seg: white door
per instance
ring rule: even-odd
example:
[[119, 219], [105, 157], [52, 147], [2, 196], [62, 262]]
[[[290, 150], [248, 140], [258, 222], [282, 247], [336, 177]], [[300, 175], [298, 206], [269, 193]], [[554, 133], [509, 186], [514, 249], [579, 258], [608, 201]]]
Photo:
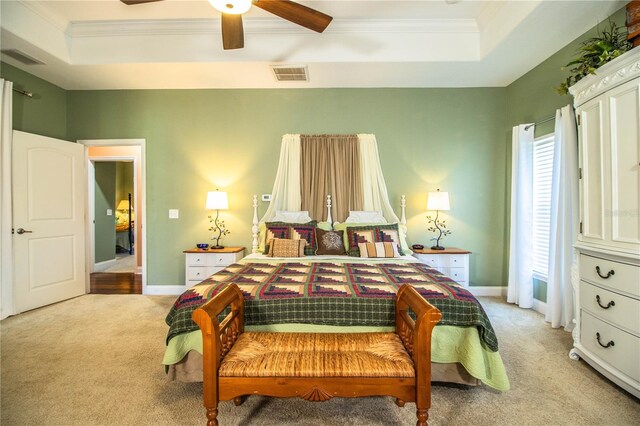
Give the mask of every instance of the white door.
[[80, 295], [85, 294], [85, 226], [84, 222], [85, 184], [84, 146], [69, 142], [18, 131], [13, 131], [13, 199], [14, 289], [16, 313], [32, 309]]

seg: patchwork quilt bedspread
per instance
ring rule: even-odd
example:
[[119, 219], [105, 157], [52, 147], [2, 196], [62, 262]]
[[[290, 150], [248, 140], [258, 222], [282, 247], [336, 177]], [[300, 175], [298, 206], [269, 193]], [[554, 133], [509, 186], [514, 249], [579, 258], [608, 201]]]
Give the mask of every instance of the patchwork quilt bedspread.
[[395, 295], [400, 286], [406, 283], [413, 285], [420, 294], [443, 313], [440, 325], [470, 326], [477, 327], [482, 342], [492, 351], [498, 351], [497, 337], [482, 306], [470, 292], [457, 284], [450, 278], [422, 263], [377, 263], [373, 264], [320, 262], [308, 263], [286, 262], [269, 263], [250, 263], [234, 264], [187, 290], [177, 299], [166, 318], [169, 329], [167, 341], [178, 334], [199, 330], [191, 318], [192, 312], [213, 297], [227, 285], [234, 283], [243, 291], [245, 299], [245, 325], [258, 325], [294, 323], [347, 326], [393, 326], [395, 322]]

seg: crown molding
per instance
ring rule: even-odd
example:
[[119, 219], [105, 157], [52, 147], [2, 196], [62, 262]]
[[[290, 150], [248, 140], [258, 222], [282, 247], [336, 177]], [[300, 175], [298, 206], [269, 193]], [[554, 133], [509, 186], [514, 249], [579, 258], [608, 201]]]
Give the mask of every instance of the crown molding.
[[590, 99], [612, 88], [628, 81], [632, 79], [640, 77], [640, 47], [636, 47], [601, 67], [597, 70], [595, 75], [585, 77], [572, 86], [569, 91], [574, 97], [574, 105], [578, 106]]
[[[105, 37], [149, 35], [191, 35], [219, 33], [221, 28], [221, 21], [217, 19], [182, 19], [178, 20], [138, 20], [114, 21], [70, 22], [66, 33], [73, 38], [88, 37]], [[349, 19], [341, 20], [335, 19], [325, 33], [335, 34], [356, 33], [478, 33], [477, 23], [472, 19], [450, 20], [416, 19], [393, 20], [389, 19], [365, 20]], [[290, 34], [309, 33], [307, 29], [292, 24], [282, 19], [244, 19], [245, 34]]]
[[25, 8], [42, 19], [46, 21], [65, 34], [69, 27], [69, 21], [52, 11], [46, 4], [46, 2], [40, 1], [18, 0], [16, 3]]

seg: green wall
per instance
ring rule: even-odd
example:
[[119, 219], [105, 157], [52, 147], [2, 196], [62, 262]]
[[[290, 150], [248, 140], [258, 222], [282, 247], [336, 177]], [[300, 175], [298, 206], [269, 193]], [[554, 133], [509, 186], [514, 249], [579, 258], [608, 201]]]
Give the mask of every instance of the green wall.
[[[115, 259], [116, 234], [115, 229], [115, 211], [116, 189], [116, 162], [95, 162], [95, 223], [94, 227], [95, 231], [95, 263]], [[107, 209], [111, 209], [111, 215], [107, 215]]]
[[116, 164], [116, 173], [115, 177], [116, 181], [116, 189], [115, 196], [116, 208], [121, 200], [128, 200], [128, 194], [131, 193], [132, 197], [132, 208], [135, 209], [134, 186], [134, 175], [133, 162], [118, 161]]
[[[410, 243], [429, 243], [426, 219], [426, 193], [437, 188], [450, 192], [452, 209], [446, 216], [452, 235], [441, 241], [446, 245], [462, 247], [471, 250], [471, 281], [473, 285], [504, 285], [506, 273], [504, 246], [506, 155], [505, 138], [506, 88], [480, 88], [476, 89], [342, 89], [270, 90], [180, 90], [68, 91], [69, 136], [72, 140], [102, 138], [145, 138], [147, 169], [147, 235], [148, 283], [152, 285], [183, 284], [184, 262], [182, 251], [200, 242], [209, 242], [207, 214], [204, 208], [206, 192], [218, 188], [228, 191], [230, 209], [221, 213], [232, 233], [223, 241], [227, 245], [251, 246], [252, 194], [271, 193], [277, 167], [281, 138], [284, 133], [373, 133], [377, 136], [381, 162], [392, 203], [399, 212], [400, 195], [407, 194]], [[168, 219], [168, 209], [180, 209], [180, 219]], [[260, 203], [261, 215], [267, 205]]]
[[[602, 22], [599, 26], [595, 26], [572, 42], [561, 49], [507, 87], [507, 101], [508, 109], [507, 120], [508, 124], [507, 155], [511, 157], [511, 128], [519, 124], [533, 122], [555, 116], [555, 110], [574, 102], [571, 95], [560, 96], [554, 88], [564, 81], [569, 74], [568, 70], [561, 69], [574, 58], [581, 42], [598, 34], [598, 28], [605, 29], [609, 27], [609, 22]], [[540, 280], [534, 279], [534, 298], [546, 302], [547, 283]], [[554, 120], [536, 126], [535, 133], [536, 137], [554, 132]], [[625, 27], [626, 12], [625, 8], [622, 8], [609, 17], [620, 27]], [[504, 261], [508, 264], [508, 239], [505, 244], [507, 256]], [[507, 168], [507, 176], [510, 176], [510, 163]], [[508, 194], [510, 193], [510, 187], [508, 183]], [[508, 209], [511, 204], [506, 204]]]
[[67, 91], [57, 86], [5, 63], [0, 62], [0, 76], [14, 83], [14, 87], [34, 93], [32, 99], [17, 92], [13, 96], [13, 129], [60, 139], [67, 139]]

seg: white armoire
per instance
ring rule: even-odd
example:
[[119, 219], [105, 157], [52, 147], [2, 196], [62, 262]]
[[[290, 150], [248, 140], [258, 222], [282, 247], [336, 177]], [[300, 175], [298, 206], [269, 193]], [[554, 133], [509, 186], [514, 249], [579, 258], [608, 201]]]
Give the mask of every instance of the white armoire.
[[576, 248], [578, 252], [578, 263], [572, 283], [576, 300], [576, 326], [573, 333], [574, 347], [569, 354], [573, 360], [583, 359], [605, 376], [635, 396], [640, 398], [640, 46], [598, 69], [596, 75], [588, 76], [571, 87], [578, 122], [580, 174], [580, 231]]

